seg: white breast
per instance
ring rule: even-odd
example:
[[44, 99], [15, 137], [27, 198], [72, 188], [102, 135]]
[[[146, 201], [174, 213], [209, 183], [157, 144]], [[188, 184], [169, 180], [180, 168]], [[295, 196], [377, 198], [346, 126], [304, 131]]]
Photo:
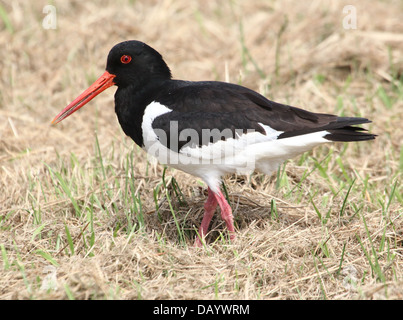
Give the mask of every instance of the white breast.
[[147, 106], [144, 113], [142, 121], [142, 128], [143, 142], [147, 151], [150, 146], [159, 140], [157, 134], [152, 127], [153, 121], [158, 117], [164, 114], [171, 112], [172, 110], [165, 106], [157, 102], [153, 102]]

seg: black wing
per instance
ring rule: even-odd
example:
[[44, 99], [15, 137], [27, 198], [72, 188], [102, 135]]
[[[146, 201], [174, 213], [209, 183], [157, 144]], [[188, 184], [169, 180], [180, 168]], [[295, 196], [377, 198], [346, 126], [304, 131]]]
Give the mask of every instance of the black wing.
[[[352, 125], [372, 122], [367, 119], [354, 117], [339, 117], [334, 115], [315, 113], [298, 108], [274, 102], [247, 88], [238, 85], [221, 82], [196, 82], [174, 81], [168, 91], [160, 94], [156, 100], [173, 111], [156, 118], [152, 125], [154, 129], [162, 129], [168, 135], [167, 147], [171, 147], [172, 139], [168, 139], [172, 133], [172, 123], [175, 123], [178, 132], [197, 133], [199, 138], [196, 144], [200, 146], [221, 139], [236, 138], [237, 134], [255, 131], [266, 134], [260, 123], [266, 125], [275, 130], [283, 132], [276, 139], [287, 138], [314, 132], [326, 130], [330, 133], [324, 138], [334, 141], [353, 141], [374, 139], [374, 135], [362, 132], [364, 129]], [[203, 131], [207, 133], [212, 130], [218, 130], [222, 135], [210, 135], [210, 139], [204, 139]], [[190, 141], [189, 139], [175, 140], [179, 149]], [[196, 142], [192, 138], [192, 143]]]

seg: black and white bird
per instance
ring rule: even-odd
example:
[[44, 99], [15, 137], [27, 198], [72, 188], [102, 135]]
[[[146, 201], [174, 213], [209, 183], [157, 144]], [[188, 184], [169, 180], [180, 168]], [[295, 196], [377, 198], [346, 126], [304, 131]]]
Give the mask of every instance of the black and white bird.
[[336, 141], [356, 141], [371, 140], [376, 137], [357, 125], [372, 122], [366, 118], [354, 117], [339, 117], [335, 115], [316, 113], [271, 101], [254, 91], [239, 85], [215, 81], [206, 81], [196, 82], [171, 79], [171, 71], [158, 52], [143, 42], [133, 40], [122, 42], [114, 46], [109, 53], [104, 74], [62, 111], [51, 123], [58, 123], [83, 106], [105, 89], [113, 85], [117, 86], [115, 97], [115, 111], [123, 131], [139, 145], [160, 162], [201, 178], [208, 185], [208, 197], [204, 206], [206, 210], [194, 245], [201, 246], [217, 206], [221, 208], [221, 215], [227, 226], [232, 240], [235, 236], [232, 211], [220, 189], [221, 177], [229, 173], [249, 173], [256, 170], [270, 175], [286, 160], [324, 143]]

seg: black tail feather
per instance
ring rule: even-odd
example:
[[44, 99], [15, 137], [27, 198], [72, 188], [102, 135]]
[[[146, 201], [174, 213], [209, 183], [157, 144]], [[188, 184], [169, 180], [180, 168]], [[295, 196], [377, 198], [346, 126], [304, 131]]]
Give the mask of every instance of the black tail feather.
[[347, 142], [352, 141], [360, 141], [371, 140], [375, 139], [376, 135], [368, 133], [362, 131], [367, 131], [366, 129], [359, 127], [354, 127], [353, 125], [366, 123], [370, 123], [371, 121], [367, 119], [363, 118], [359, 118], [339, 117], [337, 123], [344, 125], [334, 129], [326, 130], [330, 134], [325, 135], [324, 138], [333, 141]]
[[[365, 129], [359, 128], [356, 130], [346, 129], [328, 130], [329, 134], [325, 135], [324, 138], [331, 141], [349, 142], [350, 141], [360, 141], [371, 140], [375, 139], [376, 135], [368, 133], [362, 132]], [[356, 129], [358, 128], [353, 128]]]
[[315, 132], [324, 131], [329, 132], [323, 137], [331, 141], [358, 141], [371, 140], [375, 139], [376, 135], [364, 132], [362, 132], [367, 130], [363, 128], [354, 126], [360, 124], [371, 123], [371, 121], [365, 118], [355, 117], [338, 117], [330, 115], [324, 114], [315, 114], [318, 118], [322, 117], [325, 119], [329, 119], [329, 117], [332, 117], [328, 123], [322, 123], [322, 125], [315, 125], [302, 127], [295, 130], [287, 131], [279, 135], [278, 139], [287, 138], [295, 136], [307, 134]]

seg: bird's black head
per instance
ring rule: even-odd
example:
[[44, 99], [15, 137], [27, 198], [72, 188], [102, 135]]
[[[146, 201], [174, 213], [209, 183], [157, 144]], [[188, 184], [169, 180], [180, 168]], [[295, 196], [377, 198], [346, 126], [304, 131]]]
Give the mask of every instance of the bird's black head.
[[129, 85], [140, 85], [152, 79], [158, 78], [165, 79], [171, 79], [171, 74], [170, 69], [164, 61], [161, 55], [155, 50], [143, 42], [132, 40], [128, 41], [122, 42], [114, 46], [109, 53], [107, 60], [106, 70], [110, 73], [116, 76], [113, 81], [119, 87], [125, 87]]
[[137, 88], [141, 88], [154, 81], [167, 80], [171, 78], [171, 73], [168, 67], [159, 53], [144, 43], [137, 41], [125, 41], [114, 46], [111, 50], [108, 56], [106, 70], [93, 84], [74, 100], [53, 119], [52, 123], [56, 124], [64, 119], [82, 107], [103, 91], [113, 85], [117, 85], [121, 89], [129, 86]]

